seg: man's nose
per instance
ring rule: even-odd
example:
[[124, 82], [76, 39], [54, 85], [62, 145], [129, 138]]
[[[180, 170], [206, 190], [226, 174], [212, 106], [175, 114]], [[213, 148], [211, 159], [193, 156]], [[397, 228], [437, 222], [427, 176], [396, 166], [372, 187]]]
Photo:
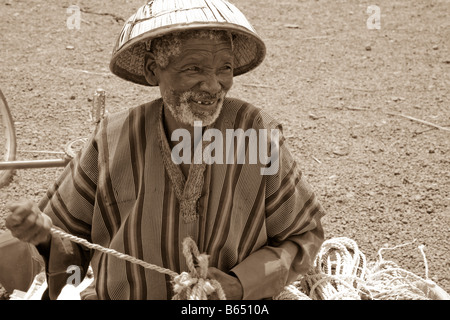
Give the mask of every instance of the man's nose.
[[205, 77], [205, 78], [200, 84], [200, 88], [201, 90], [210, 94], [215, 94], [221, 91], [222, 87], [217, 76], [214, 74], [210, 74]]

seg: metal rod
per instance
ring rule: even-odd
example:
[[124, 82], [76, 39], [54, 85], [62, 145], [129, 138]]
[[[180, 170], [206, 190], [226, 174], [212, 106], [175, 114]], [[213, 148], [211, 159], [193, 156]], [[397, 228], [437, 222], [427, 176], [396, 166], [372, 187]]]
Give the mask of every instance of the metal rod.
[[23, 169], [43, 168], [60, 167], [64, 167], [71, 161], [70, 157], [65, 159], [57, 159], [39, 160], [17, 161], [4, 161], [0, 162], [0, 170]]
[[25, 150], [17, 150], [18, 153], [35, 153], [52, 154], [57, 154], [64, 155], [65, 153], [66, 152], [60, 151], [47, 151], [43, 150], [41, 151]]

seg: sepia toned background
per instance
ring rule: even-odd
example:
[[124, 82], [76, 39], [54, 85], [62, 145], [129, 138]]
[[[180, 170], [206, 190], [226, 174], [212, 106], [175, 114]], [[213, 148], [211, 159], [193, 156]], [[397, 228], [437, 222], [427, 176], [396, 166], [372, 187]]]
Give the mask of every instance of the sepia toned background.
[[[267, 45], [267, 58], [259, 68], [248, 74], [237, 77], [229, 95], [245, 100], [267, 111], [282, 123], [287, 141], [303, 172], [314, 187], [327, 212], [324, 222], [327, 238], [346, 237], [354, 239], [369, 261], [376, 261], [379, 248], [408, 244], [400, 249], [384, 252], [383, 257], [424, 278], [426, 264], [417, 246], [424, 245], [428, 267], [428, 276], [450, 293], [450, 131], [425, 124], [421, 120], [450, 129], [450, 54], [448, 40], [450, 36], [450, 2], [445, 0], [380, 0], [375, 2], [355, 0], [299, 0], [277, 1], [237, 0], [233, 2], [248, 18]], [[108, 66], [113, 46], [124, 22], [145, 1], [0, 0], [0, 86], [9, 104], [17, 128], [18, 160], [58, 158], [57, 154], [34, 151], [62, 151], [67, 141], [88, 135], [94, 129], [88, 118], [95, 89], [106, 89], [106, 105], [109, 113], [134, 107], [160, 96], [157, 88], [149, 88], [126, 82], [111, 74]], [[0, 189], [0, 231], [4, 230], [5, 204], [12, 199], [27, 198], [38, 201], [61, 172], [60, 168], [47, 169], [18, 170], [9, 185]], [[79, 28], [73, 22], [72, 4], [81, 8]], [[373, 19], [377, 7], [379, 15], [378, 23]], [[4, 300], [8, 296], [1, 290]]]

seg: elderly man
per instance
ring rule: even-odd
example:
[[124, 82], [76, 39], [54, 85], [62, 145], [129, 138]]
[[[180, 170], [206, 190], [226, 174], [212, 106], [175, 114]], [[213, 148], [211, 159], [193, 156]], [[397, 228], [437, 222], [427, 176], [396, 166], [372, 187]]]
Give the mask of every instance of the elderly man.
[[[200, 251], [209, 255], [208, 277], [219, 281], [228, 299], [260, 299], [273, 297], [287, 284], [308, 271], [324, 239], [321, 221], [324, 211], [291, 155], [281, 134], [265, 139], [259, 135], [264, 130], [281, 131], [281, 125], [263, 111], [243, 101], [226, 97], [233, 83], [233, 77], [251, 70], [262, 62], [265, 52], [264, 44], [238, 10], [226, 1], [200, 1], [196, 4], [161, 0], [149, 2], [127, 21], [118, 40], [111, 63], [112, 72], [127, 80], [144, 85], [159, 86], [161, 99], [106, 117], [78, 156], [74, 158], [38, 206], [28, 201], [11, 204], [6, 224], [14, 236], [37, 246], [45, 261], [50, 298], [56, 298], [68, 279], [67, 266], [76, 265], [85, 273], [90, 263], [94, 271], [96, 297], [100, 299], [169, 299], [174, 295], [170, 277], [106, 254], [88, 249], [49, 233], [53, 224], [74, 235], [177, 272], [187, 271], [180, 243], [186, 236], [194, 239]], [[215, 143], [214, 158], [228, 161], [193, 161], [197, 152], [208, 154], [205, 150], [215, 142], [206, 132], [213, 132], [215, 139], [230, 130], [255, 133], [261, 151], [266, 145], [270, 161], [249, 162], [252, 150], [246, 143], [244, 161], [238, 161], [237, 152], [229, 155], [222, 144]], [[275, 170], [265, 173], [261, 170], [275, 164]], [[199, 6], [204, 14], [199, 16]], [[233, 142], [227, 147], [239, 145]], [[186, 161], [178, 161], [180, 156]]]

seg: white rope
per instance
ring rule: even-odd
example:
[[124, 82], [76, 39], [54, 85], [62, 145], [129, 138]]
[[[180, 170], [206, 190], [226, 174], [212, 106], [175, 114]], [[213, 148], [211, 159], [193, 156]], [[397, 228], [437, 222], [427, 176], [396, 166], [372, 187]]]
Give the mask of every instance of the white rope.
[[423, 245], [421, 245], [418, 247], [423, 257], [425, 266], [425, 276], [427, 280], [429, 279], [428, 274], [428, 264], [425, 254], [424, 250], [425, 246]]
[[381, 248], [378, 253], [378, 262], [367, 264], [365, 256], [358, 248], [357, 243], [350, 239], [342, 237], [328, 240], [324, 242], [316, 258], [313, 266], [307, 274], [302, 276], [283, 290], [275, 299], [283, 299], [302, 300], [304, 295], [313, 300], [342, 300], [346, 299], [359, 300], [411, 300], [450, 299], [449, 295], [428, 278], [428, 265], [423, 245], [419, 246], [425, 265], [425, 279], [401, 268], [393, 262], [384, 260], [381, 253], [386, 250], [394, 250], [409, 245], [414, 242], [398, 245], [392, 248]]
[[119, 252], [113, 249], [108, 248], [95, 244], [93, 244], [82, 238], [77, 237], [67, 233], [62, 230], [52, 227], [51, 232], [52, 234], [60, 236], [61, 238], [65, 238], [70, 240], [73, 242], [81, 244], [86, 247], [92, 249], [105, 253], [130, 262], [136, 264], [141, 265], [142, 267], [162, 273], [167, 274], [172, 277], [178, 276], [178, 273], [172, 271], [168, 269], [162, 268], [156, 265], [148, 263], [144, 261], [128, 255]]
[[[174, 295], [173, 300], [206, 300], [215, 292], [220, 300], [226, 300], [225, 294], [219, 282], [213, 279], [207, 279], [208, 263], [208, 256], [200, 253], [194, 241], [189, 237], [184, 239], [183, 244], [183, 253], [186, 258], [187, 265], [191, 273], [184, 272], [174, 278], [173, 282], [175, 295]], [[198, 267], [195, 266], [194, 257], [197, 261]]]
[[314, 266], [301, 280], [301, 284], [307, 291], [311, 299], [318, 300], [332, 300], [336, 299], [343, 300], [347, 299], [356, 300], [360, 300], [361, 285], [365, 282], [363, 280], [366, 270], [366, 259], [364, 255], [358, 248], [356, 242], [347, 238], [342, 237], [323, 242], [315, 261]]
[[[106, 248], [97, 244], [93, 244], [86, 240], [67, 233], [60, 229], [53, 227], [51, 233], [80, 244], [88, 248], [96, 250], [105, 253], [141, 266], [148, 269], [171, 276], [175, 294], [172, 300], [206, 300], [215, 292], [220, 300], [226, 300], [225, 294], [219, 282], [213, 279], [207, 279], [208, 267], [208, 256], [200, 253], [194, 241], [189, 237], [184, 239], [183, 244], [183, 252], [190, 272], [183, 272], [179, 274], [169, 269], [163, 268], [109, 248]], [[197, 259], [198, 267], [195, 264], [194, 259]]]

